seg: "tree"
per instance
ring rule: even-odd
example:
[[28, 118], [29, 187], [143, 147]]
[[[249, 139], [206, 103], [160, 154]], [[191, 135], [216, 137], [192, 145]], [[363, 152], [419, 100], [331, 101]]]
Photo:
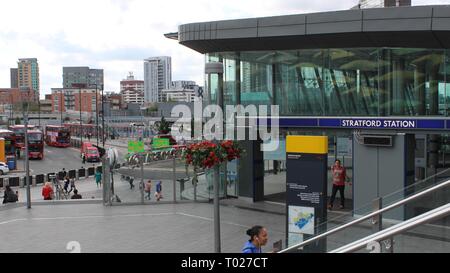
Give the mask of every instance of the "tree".
[[16, 117], [15, 122], [16, 125], [20, 125], [21, 123], [21, 119], [18, 117]]
[[158, 110], [158, 106], [156, 105], [154, 105], [148, 108], [147, 109], [148, 114], [149, 113], [153, 112], [157, 112]]

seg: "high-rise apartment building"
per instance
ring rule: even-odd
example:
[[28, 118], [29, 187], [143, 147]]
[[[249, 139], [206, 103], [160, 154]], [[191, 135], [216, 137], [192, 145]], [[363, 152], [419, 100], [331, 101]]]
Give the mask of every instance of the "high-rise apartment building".
[[101, 89], [104, 83], [104, 74], [103, 69], [91, 69], [88, 67], [63, 67], [63, 88], [72, 88], [72, 84], [85, 84], [86, 87], [91, 88], [95, 88], [97, 85], [97, 89]]
[[16, 68], [11, 68], [10, 71], [10, 78], [11, 86], [9, 87], [14, 88], [18, 88], [18, 69]]
[[127, 104], [132, 103], [144, 104], [144, 81], [142, 80], [136, 80], [132, 72], [130, 72], [126, 79], [122, 80], [120, 83], [120, 92], [122, 96], [123, 102]]
[[144, 60], [144, 96], [145, 102], [161, 102], [165, 101], [165, 97], [162, 91], [164, 89], [169, 89], [171, 85], [171, 57], [165, 56], [160, 57], [152, 57]]
[[120, 92], [122, 92], [126, 90], [132, 90], [144, 93], [144, 80], [136, 80], [132, 72], [130, 72], [130, 74], [126, 77], [128, 78], [121, 81], [120, 82]]
[[35, 93], [37, 99], [39, 95], [40, 84], [39, 77], [39, 68], [37, 58], [22, 58], [24, 59], [19, 59], [18, 64], [18, 88], [28, 88], [32, 89]]

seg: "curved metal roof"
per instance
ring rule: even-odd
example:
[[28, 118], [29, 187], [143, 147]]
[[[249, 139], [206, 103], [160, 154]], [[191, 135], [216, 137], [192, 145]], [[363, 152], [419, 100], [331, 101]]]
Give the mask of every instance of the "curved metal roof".
[[450, 48], [450, 5], [443, 6], [423, 6], [384, 8], [340, 11], [293, 15], [195, 23], [180, 25], [178, 35], [179, 43], [201, 53], [228, 51], [277, 50], [319, 48], [381, 47], [437, 48]]

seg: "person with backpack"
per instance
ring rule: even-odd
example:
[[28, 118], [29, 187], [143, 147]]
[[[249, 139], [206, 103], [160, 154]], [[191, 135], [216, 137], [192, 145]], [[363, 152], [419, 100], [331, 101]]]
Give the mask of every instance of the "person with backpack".
[[18, 201], [18, 195], [13, 191], [9, 185], [8, 184], [5, 188], [3, 199], [3, 204], [8, 203], [14, 203]]
[[163, 198], [162, 195], [162, 182], [160, 181], [158, 181], [156, 185], [156, 189], [155, 196], [157, 201], [161, 201], [159, 200]]

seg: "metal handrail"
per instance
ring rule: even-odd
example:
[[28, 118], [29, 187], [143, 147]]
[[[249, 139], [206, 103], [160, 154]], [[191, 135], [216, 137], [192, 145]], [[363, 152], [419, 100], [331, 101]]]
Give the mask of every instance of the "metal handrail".
[[410, 201], [415, 200], [421, 197], [437, 190], [445, 187], [450, 185], [450, 180], [448, 180], [438, 185], [437, 185], [397, 202], [379, 210], [373, 212], [367, 215], [357, 219], [345, 224], [316, 236], [303, 242], [298, 244], [279, 251], [279, 253], [283, 253], [293, 249], [298, 249], [311, 243], [324, 238], [335, 233], [340, 231], [346, 228], [357, 224], [392, 209], [402, 205]]
[[332, 251], [329, 253], [344, 253], [353, 252], [362, 248], [368, 245], [369, 243], [382, 241], [390, 238], [398, 234], [423, 224], [436, 220], [443, 218], [450, 214], [450, 203], [447, 204], [430, 211], [417, 216], [413, 218], [386, 229], [378, 232], [339, 248]]

